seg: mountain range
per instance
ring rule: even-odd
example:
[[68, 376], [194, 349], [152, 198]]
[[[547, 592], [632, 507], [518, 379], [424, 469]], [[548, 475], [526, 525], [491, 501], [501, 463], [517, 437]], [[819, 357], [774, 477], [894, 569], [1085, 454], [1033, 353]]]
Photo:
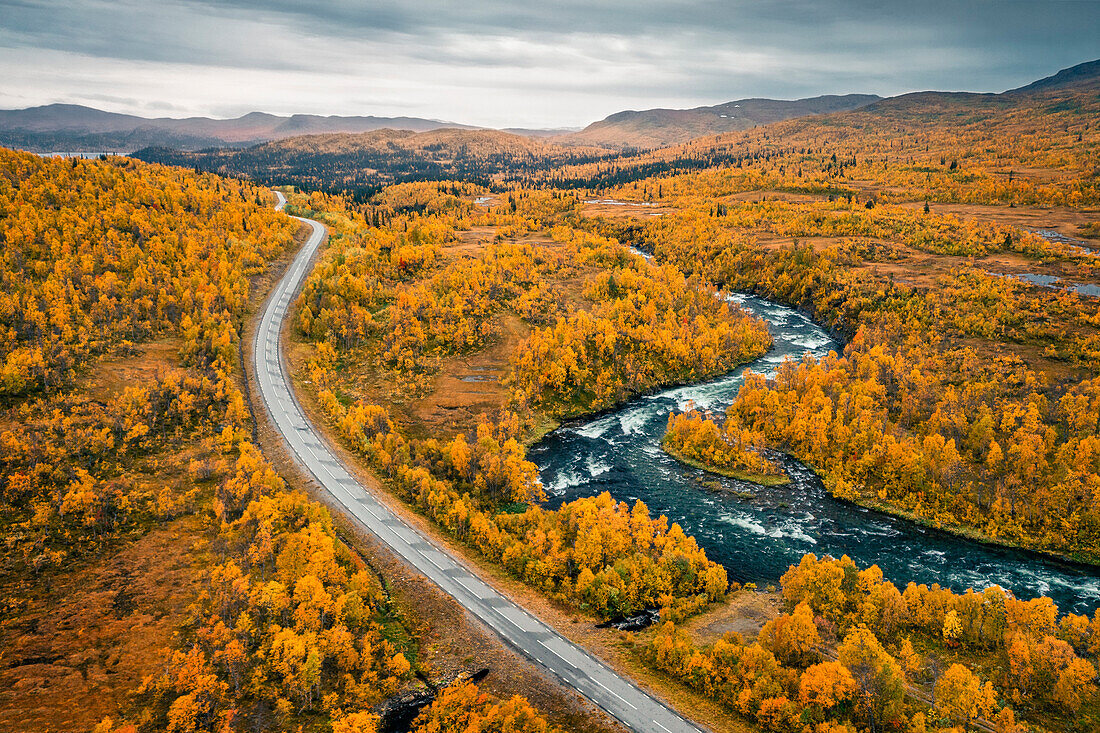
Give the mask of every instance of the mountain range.
[[[235, 119], [189, 118], [148, 118], [108, 112], [78, 105], [55, 104], [18, 110], [0, 110], [0, 144], [39, 152], [77, 151], [126, 153], [150, 146], [190, 151], [218, 147], [244, 147], [304, 135], [341, 133], [356, 134], [388, 129], [422, 132], [440, 129], [483, 129], [451, 122], [411, 117], [325, 116], [301, 114], [285, 117], [255, 111]], [[552, 140], [561, 145], [617, 148], [650, 148], [687, 141], [697, 136], [747, 129], [754, 126], [801, 116], [850, 110], [880, 99], [874, 95], [855, 94], [795, 100], [743, 99], [712, 106], [682, 110], [669, 109], [618, 112], [583, 129], [548, 129], [508, 128], [503, 132]]]
[[[75, 151], [127, 153], [146, 148], [194, 151], [211, 148], [243, 148], [305, 135], [360, 134], [383, 130], [400, 130], [421, 133], [440, 129], [481, 130], [486, 129], [447, 121], [410, 117], [292, 115], [284, 117], [255, 111], [235, 119], [189, 118], [150, 118], [107, 112], [79, 105], [55, 104], [18, 110], [0, 110], [0, 145], [40, 152]], [[918, 92], [884, 99], [870, 94], [829, 95], [797, 100], [741, 99], [717, 105], [683, 109], [629, 110], [615, 113], [580, 130], [512, 129], [502, 131], [567, 147], [622, 149], [652, 149], [686, 142], [699, 137], [740, 131], [785, 120], [865, 109], [888, 114], [891, 109], [916, 104], [941, 104], [944, 100], [972, 98], [1009, 100], [1015, 96], [1089, 83], [1100, 76], [1100, 59], [1065, 69], [1051, 76], [998, 95], [955, 92]]]
[[128, 152], [150, 146], [193, 150], [215, 147], [245, 147], [264, 142], [309, 134], [344, 133], [361, 133], [384, 129], [399, 129], [420, 132], [443, 128], [476, 129], [468, 125], [413, 117], [329, 116], [302, 114], [283, 116], [254, 112], [233, 119], [191, 118], [149, 118], [103, 111], [79, 105], [52, 104], [17, 110], [0, 110], [0, 145], [22, 148], [37, 152], [60, 151]]

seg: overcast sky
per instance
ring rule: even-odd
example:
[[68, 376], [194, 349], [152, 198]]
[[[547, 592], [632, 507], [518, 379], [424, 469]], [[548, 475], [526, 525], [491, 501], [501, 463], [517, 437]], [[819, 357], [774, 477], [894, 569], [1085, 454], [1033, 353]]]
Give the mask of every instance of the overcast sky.
[[785, 98], [855, 92], [888, 95], [922, 89], [1001, 91], [1100, 56], [1100, 0], [1032, 1], [746, 0], [629, 0], [625, 2], [525, 0], [397, 1], [331, 0], [0, 0], [0, 109], [66, 102], [149, 116], [235, 116], [254, 110], [282, 113], [409, 115], [491, 126], [580, 126], [622, 109], [695, 106], [754, 96]]

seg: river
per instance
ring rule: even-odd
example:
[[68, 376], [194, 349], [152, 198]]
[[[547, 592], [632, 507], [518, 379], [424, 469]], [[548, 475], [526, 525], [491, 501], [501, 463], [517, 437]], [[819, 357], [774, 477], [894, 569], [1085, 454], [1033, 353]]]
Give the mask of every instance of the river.
[[[983, 545], [920, 527], [913, 523], [832, 499], [814, 473], [793, 459], [785, 459], [793, 481], [787, 486], [767, 488], [687, 468], [666, 455], [659, 447], [670, 410], [683, 411], [690, 403], [721, 414], [732, 401], [742, 382], [743, 367], [728, 375], [706, 383], [671, 389], [633, 400], [617, 411], [553, 432], [530, 449], [528, 458], [537, 464], [552, 507], [574, 499], [607, 491], [619, 501], [643, 500], [653, 514], [664, 514], [694, 536], [710, 558], [724, 565], [733, 581], [772, 584], [807, 552], [838, 557], [847, 554], [861, 567], [877, 564], [901, 590], [910, 582], [939, 584], [959, 592], [998, 584], [1024, 600], [1040, 595], [1050, 596], [1063, 612], [1090, 613], [1100, 605], [1100, 570], [1043, 559], [1028, 553]], [[818, 357], [841, 348], [829, 335], [800, 312], [753, 296], [736, 295], [731, 298], [751, 313], [768, 320], [775, 348], [746, 367], [769, 375], [788, 355], [799, 359], [806, 351]], [[732, 492], [714, 492], [702, 486], [699, 479], [720, 482]], [[751, 492], [752, 498], [741, 498], [733, 492]]]

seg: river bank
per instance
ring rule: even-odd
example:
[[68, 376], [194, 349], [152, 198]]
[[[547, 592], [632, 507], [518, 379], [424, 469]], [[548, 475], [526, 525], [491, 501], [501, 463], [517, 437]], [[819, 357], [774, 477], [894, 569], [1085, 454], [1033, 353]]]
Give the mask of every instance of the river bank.
[[[727, 492], [706, 491], [695, 479], [703, 471], [684, 465], [667, 455], [660, 446], [669, 410], [682, 411], [690, 405], [721, 413], [735, 397], [746, 368], [769, 375], [786, 357], [799, 358], [807, 351], [819, 359], [831, 350], [840, 351], [840, 344], [803, 313], [749, 294], [733, 298], [753, 313], [769, 321], [775, 346], [769, 353], [723, 377], [700, 384], [673, 388], [635, 399], [617, 410], [582, 421], [567, 423], [532, 446], [528, 455], [538, 466], [552, 506], [605, 491], [621, 501], [643, 500], [652, 512], [663, 513], [696, 538], [712, 559], [723, 564], [733, 581], [773, 583], [805, 553], [848, 555], [861, 565], [877, 564], [900, 588], [910, 582], [942, 584], [959, 592], [998, 584], [1024, 599], [1047, 594], [1065, 611], [1089, 612], [1100, 606], [1100, 569], [1030, 551], [997, 545], [918, 523], [897, 515], [832, 497], [811, 468], [791, 458], [784, 462], [792, 481], [787, 486], [763, 487], [726, 477], [716, 478]], [[737, 498], [751, 492], [751, 502]]]
[[662, 441], [662, 449], [665, 453], [679, 462], [689, 467], [717, 475], [763, 486], [782, 486], [790, 483], [790, 477], [785, 475], [781, 476], [760, 474], [712, 465], [688, 457], [668, 445], [667, 441]]

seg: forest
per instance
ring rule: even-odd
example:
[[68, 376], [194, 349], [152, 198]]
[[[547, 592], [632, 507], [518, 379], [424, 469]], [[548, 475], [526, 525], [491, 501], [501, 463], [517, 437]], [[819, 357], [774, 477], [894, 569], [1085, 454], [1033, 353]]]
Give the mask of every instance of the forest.
[[441, 130], [425, 133], [385, 130], [357, 135], [307, 135], [241, 150], [217, 149], [193, 153], [153, 147], [134, 153], [140, 159], [249, 178], [269, 185], [294, 185], [330, 193], [345, 193], [363, 203], [387, 184], [414, 181], [460, 180], [505, 190], [516, 187], [608, 192], [614, 198], [653, 200], [680, 195], [716, 197], [745, 192], [769, 190], [868, 200], [908, 200], [989, 204], [1094, 206], [1100, 197], [1096, 182], [1098, 82], [1095, 73], [1064, 83], [987, 95], [926, 92], [887, 99], [850, 111], [801, 117], [654, 149], [596, 148], [571, 144], [568, 139], [546, 141], [490, 131]]
[[444, 129], [421, 133], [386, 129], [368, 133], [308, 135], [258, 145], [244, 149], [216, 149], [192, 152], [155, 147], [135, 151], [134, 157], [151, 162], [188, 167], [229, 176], [241, 176], [270, 185], [288, 185], [332, 193], [345, 193], [363, 202], [387, 185], [410, 182], [456, 180], [487, 185], [501, 177], [530, 177], [545, 169], [565, 164], [584, 165], [615, 156], [614, 152], [600, 148], [567, 147], [513, 134], [489, 130]]
[[[103, 697], [78, 713], [96, 732], [330, 728], [349, 733], [376, 730], [375, 705], [409, 684], [417, 646], [394, 618], [382, 579], [338, 537], [327, 508], [289, 487], [252, 441], [252, 417], [242, 389], [238, 346], [253, 279], [292, 246], [297, 223], [273, 211], [269, 193], [247, 184], [123, 159], [99, 161], [50, 159], [0, 150], [0, 237], [5, 242], [4, 373], [3, 480], [5, 662], [14, 670], [35, 668], [11, 635], [54, 583], [181, 519], [195, 516], [204, 563], [190, 570], [197, 593], [156, 657], [155, 667], [117, 710], [105, 712]], [[469, 721], [470, 730], [550, 731], [547, 721], [523, 699], [499, 700], [461, 682], [426, 709], [415, 730], [447, 730], [453, 721]], [[178, 366], [161, 370], [152, 380], [103, 391], [89, 381], [98, 360], [140, 355], [148, 342], [165, 339], [176, 348]], [[22, 713], [4, 707], [5, 721]], [[41, 718], [26, 721], [33, 726], [49, 725]], [[122, 669], [138, 661], [120, 659]]]
[[[1098, 342], [1096, 301], [1072, 292], [1046, 292], [991, 273], [971, 259], [1011, 253], [1027, 260], [1059, 260], [1085, 278], [1095, 271], [1092, 256], [1065, 244], [1049, 243], [1033, 234], [884, 205], [871, 209], [834, 203], [732, 205], [720, 218], [696, 211], [664, 219], [636, 235], [669, 259], [726, 287], [750, 291], [802, 307], [849, 339], [843, 353], [820, 361], [785, 362], [771, 381], [750, 376], [730, 410], [724, 431], [745, 430], [764, 434], [770, 446], [786, 450], [823, 472], [829, 490], [840, 496], [885, 505], [941, 526], [972, 528], [998, 540], [1089, 558], [1097, 554], [1095, 502], [1090, 488], [1096, 480]], [[912, 269], [914, 279], [876, 269], [871, 263], [917, 260], [922, 253], [958, 257], [958, 263], [934, 276]], [[791, 245], [760, 249], [744, 232], [759, 228], [793, 238]], [[839, 238], [838, 243], [793, 243], [813, 237]], [[1003, 343], [1032, 347], [1001, 351]], [[898, 242], [888, 246], [867, 239]]]
[[[651, 517], [644, 504], [625, 505], [605, 495], [579, 501], [552, 512], [538, 505], [545, 495], [522, 444], [535, 425], [615, 405], [642, 391], [721, 373], [765, 350], [770, 342], [762, 324], [669, 268], [655, 268], [613, 241], [556, 223], [577, 206], [574, 198], [524, 191], [496, 210], [480, 212], [442, 187], [410, 184], [402, 193], [408, 197], [435, 196], [418, 211], [396, 215], [381, 227], [366, 227], [367, 216], [324, 196], [291, 197], [291, 211], [307, 211], [334, 226], [333, 241], [298, 297], [298, 329], [313, 345], [306, 367], [320, 409], [350, 447], [363, 454], [399, 495], [461, 540], [551, 596], [608, 619], [659, 606], [680, 617], [726, 595], [725, 569], [709, 561], [691, 538], [664, 517]], [[502, 338], [500, 323], [504, 314], [524, 319], [530, 332], [516, 340], [506, 379], [508, 395], [494, 415], [475, 415], [450, 436], [422, 436], [424, 425], [393, 420], [389, 408], [431, 389], [444, 360], [481, 349]], [[472, 254], [443, 252], [459, 240], [458, 230], [488, 225], [512, 235], [543, 235], [537, 245], [507, 240], [489, 242]], [[361, 375], [340, 366], [365, 362], [383, 375], [389, 406], [352, 398]]]
[[[736, 583], [673, 518], [605, 492], [554, 505], [527, 450], [547, 432], [665, 388], [716, 379], [769, 352], [769, 326], [725, 296], [748, 292], [801, 310], [844, 344], [823, 358], [787, 359], [766, 373], [750, 373], [724, 413], [689, 407], [669, 415], [662, 448], [687, 466], [782, 490], [793, 458], [814, 471], [832, 497], [948, 532], [1094, 565], [1100, 560], [1100, 313], [1091, 291], [1100, 277], [1095, 247], [1099, 160], [1096, 80], [996, 95], [907, 95], [848, 112], [781, 122], [653, 151], [595, 151], [482, 132], [383, 133], [293, 139], [240, 151], [144, 151], [140, 159], [47, 159], [0, 149], [0, 278], [0, 483], [4, 531], [1, 624], [11, 689], [23, 689], [44, 659], [69, 665], [83, 728], [99, 731], [378, 730], [382, 702], [422, 684], [430, 647], [406, 621], [386, 573], [376, 570], [324, 505], [296, 489], [261, 447], [242, 361], [242, 340], [259, 301], [302, 235], [255, 182], [284, 184], [290, 213], [323, 221], [330, 236], [293, 306], [287, 360], [306, 410], [392, 497], [460, 551], [582, 627], [653, 611], [653, 627], [599, 636], [667, 697], [695, 694], [739, 723], [787, 733], [866, 731], [1088, 731], [1100, 728], [1100, 619], [1000, 589], [902, 583], [849, 559], [804, 554], [772, 589]], [[40, 653], [30, 643], [44, 611], [90, 572], [156, 536], [190, 559], [178, 569], [181, 598], [146, 659]], [[410, 727], [412, 731], [556, 731], [550, 710], [452, 677]], [[136, 677], [112, 698], [85, 681], [107, 678], [109, 664]], [[713, 634], [732, 610], [755, 602], [775, 606]], [[0, 720], [25, 724], [29, 712], [13, 697], [0, 699]], [[120, 592], [109, 601], [122, 618], [140, 602]]]
[[[580, 500], [551, 513], [537, 507], [539, 487], [523, 486], [523, 432], [617, 404], [653, 385], [681, 383], [729, 370], [737, 361], [683, 375], [648, 376], [644, 367], [623, 380], [622, 366], [664, 363], [660, 351], [625, 352], [614, 340], [631, 333], [629, 316], [608, 332], [586, 322], [624, 297], [656, 305], [640, 322], [663, 329], [660, 312], [685, 313], [670, 285], [681, 278], [698, 292], [741, 290], [800, 307], [845, 340], [845, 351], [822, 360], [787, 361], [772, 376], [750, 375], [724, 418], [698, 412], [670, 415], [664, 448], [683, 462], [763, 483], [784, 480], [769, 451], [789, 452], [818, 471], [832, 494], [963, 533], [1077, 557], [1096, 558], [1093, 487], [1097, 473], [1096, 311], [1090, 298], [1069, 290], [1045, 290], [1002, 274], [1004, 268], [1055, 271], [1070, 281], [1095, 279], [1094, 257], [1070, 241], [1049, 240], [1019, 227], [878, 196], [846, 195], [731, 197], [738, 188], [708, 188], [711, 173], [656, 176], [622, 188], [576, 194], [552, 189], [487, 190], [419, 187], [415, 207], [376, 197], [364, 204], [314, 196], [299, 210], [340, 225], [333, 247], [300, 301], [300, 333], [315, 343], [309, 363], [322, 407], [336, 430], [390, 480], [395, 492], [482, 554], [551, 596], [607, 617], [659, 604], [664, 624], [635, 641], [638, 658], [770, 730], [921, 730], [981, 725], [990, 730], [1088, 730], [1096, 721], [1094, 619], [1060, 612], [1047, 599], [1019, 600], [999, 588], [964, 592], [912, 584], [901, 592], [876, 569], [809, 555], [782, 580], [785, 614], [767, 623], [754, 642], [736, 635], [699, 645], [684, 626], [727, 594], [628, 582], [612, 597], [599, 564], [639, 581], [646, 545], [623, 546], [636, 557], [628, 564], [603, 549], [597, 563], [584, 568], [579, 538], [554, 515], [571, 514], [590, 500]], [[481, 417], [449, 426], [450, 440], [419, 437], [427, 428], [395, 393], [412, 385], [428, 395], [450, 363], [503, 343], [511, 347], [499, 422]], [[420, 244], [433, 216], [452, 228], [413, 261], [417, 296], [393, 295], [393, 236], [413, 233]], [[469, 485], [458, 466], [486, 462], [471, 445], [494, 449], [515, 439], [515, 481]], [[587, 196], [661, 202], [660, 216], [591, 216], [579, 199]], [[643, 505], [630, 508], [605, 495], [592, 500], [600, 528], [651, 520]], [[523, 336], [510, 343], [492, 304], [508, 304], [524, 322]], [[517, 256], [531, 259], [487, 275], [474, 266]], [[485, 509], [514, 501], [532, 507], [483, 520]], [[393, 387], [358, 391], [364, 367]], [[799, 585], [844, 590], [832, 600], [812, 599]], [[469, 290], [475, 281], [498, 296], [484, 304]], [[399, 336], [405, 361], [394, 362], [389, 344]], [[679, 321], [717, 333], [696, 315]], [[352, 321], [364, 324], [350, 342], [343, 335]], [[768, 347], [762, 331], [759, 342], [739, 362]], [[462, 293], [462, 303], [442, 307], [449, 293]], [[653, 253], [658, 266], [643, 262], [637, 252]], [[619, 356], [602, 361], [600, 343]], [[672, 299], [649, 284], [663, 282]]]
[[928, 92], [887, 99], [853, 111], [788, 120], [740, 132], [698, 138], [682, 145], [626, 154], [616, 159], [558, 166], [519, 181], [525, 184], [606, 190], [612, 197], [653, 199], [679, 195], [715, 197], [753, 191], [788, 192], [851, 199], [1024, 205], [1095, 206], [1098, 198], [1096, 171], [1100, 79], [1093, 74], [1068, 84], [992, 95], [974, 95]]
[[777, 485], [788, 481], [785, 471], [774, 461], [761, 454], [760, 449], [765, 443], [763, 434], [738, 428], [735, 424], [727, 423], [720, 429], [713, 420], [695, 409], [685, 413], [670, 413], [662, 447], [666, 452], [684, 463], [752, 483], [764, 485]]
[[860, 569], [848, 559], [818, 558], [810, 553], [782, 577], [782, 596], [786, 611], [763, 626], [757, 640], [748, 645], [739, 634], [728, 634], [709, 647], [697, 648], [690, 636], [669, 620], [645, 642], [640, 653], [655, 666], [760, 723], [765, 730], [968, 730], [973, 724], [994, 731], [1057, 730], [1093, 730], [1097, 724], [1095, 681], [1100, 619], [1067, 614], [1059, 618], [1058, 609], [1045, 597], [1021, 602], [997, 587], [960, 594], [939, 587], [911, 584], [902, 592], [875, 567]]

